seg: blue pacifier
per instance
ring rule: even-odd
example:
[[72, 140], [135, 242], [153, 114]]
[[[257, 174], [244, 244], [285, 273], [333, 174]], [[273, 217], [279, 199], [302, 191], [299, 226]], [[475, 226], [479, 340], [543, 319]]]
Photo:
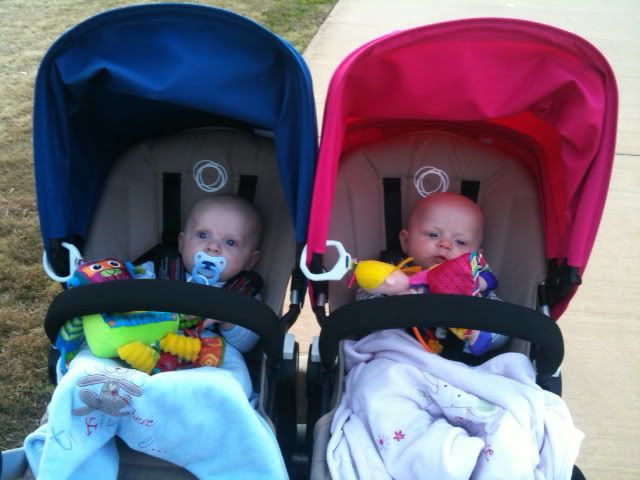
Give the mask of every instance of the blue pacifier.
[[193, 262], [194, 266], [191, 272], [192, 280], [196, 283], [206, 285], [211, 285], [217, 282], [220, 275], [227, 265], [227, 262], [225, 258], [221, 256], [212, 256], [205, 253], [205, 252], [200, 251], [194, 254]]

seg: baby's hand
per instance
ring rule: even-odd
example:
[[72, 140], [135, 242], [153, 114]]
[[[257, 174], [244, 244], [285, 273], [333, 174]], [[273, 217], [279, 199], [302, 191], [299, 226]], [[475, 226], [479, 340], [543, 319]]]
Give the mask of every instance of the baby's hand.
[[202, 328], [207, 329], [211, 327], [215, 324], [220, 323], [220, 322], [214, 319], [208, 318], [207, 318], [203, 320]]
[[467, 337], [467, 341], [469, 345], [474, 345], [477, 339], [480, 334], [480, 330], [470, 330]]
[[412, 288], [409, 289], [398, 293], [398, 295], [399, 295], [418, 294], [419, 293], [416, 289]]
[[219, 324], [221, 329], [225, 330], [229, 330], [233, 328], [235, 326], [232, 324], [227, 322], [223, 322], [218, 320], [208, 318], [204, 320], [203, 325], [204, 329], [214, 325], [215, 324]]

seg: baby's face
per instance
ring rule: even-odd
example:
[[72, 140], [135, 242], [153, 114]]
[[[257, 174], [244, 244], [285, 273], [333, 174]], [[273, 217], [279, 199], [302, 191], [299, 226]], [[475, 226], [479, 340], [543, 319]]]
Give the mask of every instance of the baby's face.
[[190, 273], [193, 268], [193, 260], [195, 252], [202, 251], [213, 256], [222, 256], [227, 260], [227, 265], [221, 274], [218, 280], [225, 281], [231, 278], [241, 271], [251, 269], [259, 258], [259, 253], [256, 249], [255, 229], [253, 225], [235, 209], [227, 206], [209, 205], [205, 208], [200, 208], [192, 212], [184, 231], [179, 236], [179, 248], [185, 268]]
[[442, 195], [428, 200], [424, 200], [416, 207], [411, 216], [408, 228], [400, 233], [401, 246], [407, 255], [415, 259], [415, 263], [424, 268], [428, 268], [443, 261], [452, 259], [469, 252], [479, 249], [482, 238], [482, 215], [477, 207], [467, 203], [466, 199], [461, 199], [451, 196]]

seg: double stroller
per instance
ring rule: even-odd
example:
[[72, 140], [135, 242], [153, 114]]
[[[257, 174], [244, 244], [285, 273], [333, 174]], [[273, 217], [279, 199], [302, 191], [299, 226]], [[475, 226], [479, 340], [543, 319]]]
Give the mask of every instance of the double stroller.
[[[559, 394], [563, 342], [556, 322], [576, 291], [589, 256], [603, 208], [614, 151], [617, 99], [614, 77], [605, 59], [585, 40], [551, 27], [517, 20], [474, 19], [427, 26], [381, 37], [352, 52], [335, 72], [327, 96], [322, 138], [316, 166], [315, 114], [309, 76], [303, 61], [291, 47], [255, 24], [228, 12], [188, 5], [146, 5], [108, 12], [75, 27], [50, 48], [38, 75], [34, 121], [36, 180], [43, 239], [52, 270], [64, 277], [70, 261], [63, 243], [76, 245], [87, 258], [114, 256], [127, 259], [175, 257], [175, 238], [187, 209], [205, 193], [201, 189], [228, 177], [220, 191], [243, 195], [258, 207], [266, 225], [257, 272], [264, 278], [264, 309], [244, 298], [169, 280], [150, 282], [115, 282], [66, 290], [53, 302], [44, 325], [50, 339], [67, 318], [98, 311], [161, 310], [224, 318], [257, 331], [262, 339], [258, 350], [248, 355], [260, 412], [273, 428], [292, 478], [309, 464], [303, 478], [330, 478], [327, 455], [332, 419], [344, 391], [345, 366], [341, 340], [379, 330], [415, 326], [476, 328], [505, 334], [513, 338], [504, 350], [524, 353], [534, 362], [540, 385]], [[310, 348], [306, 376], [307, 410], [306, 451], [296, 451], [296, 387], [298, 346], [287, 332], [300, 310], [306, 286], [295, 266], [306, 241], [308, 270], [318, 273], [336, 262], [335, 252], [326, 250], [327, 239], [337, 239], [361, 259], [399, 250], [397, 235], [418, 195], [413, 185], [422, 166], [447, 174], [451, 190], [475, 200], [485, 213], [484, 251], [500, 281], [501, 302], [443, 295], [392, 297], [353, 303], [354, 291], [342, 282], [310, 282], [310, 300], [322, 331]], [[185, 471], [120, 445], [121, 478], [190, 476]], [[20, 450], [3, 453], [3, 479], [26, 468]], [[201, 160], [213, 161], [209, 179], [193, 180], [194, 166]], [[281, 316], [289, 276], [292, 287], [289, 311]], [[419, 180], [428, 187], [435, 177], [422, 176]]]

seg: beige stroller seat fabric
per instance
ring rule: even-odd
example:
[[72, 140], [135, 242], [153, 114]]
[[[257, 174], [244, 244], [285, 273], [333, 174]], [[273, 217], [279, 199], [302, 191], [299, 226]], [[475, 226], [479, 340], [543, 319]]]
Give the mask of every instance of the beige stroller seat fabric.
[[[243, 176], [255, 177], [255, 204], [262, 218], [264, 227], [261, 245], [262, 259], [255, 269], [264, 279], [264, 301], [280, 314], [288, 280], [294, 260], [295, 244], [293, 229], [279, 179], [273, 143], [270, 139], [239, 130], [212, 128], [204, 128], [144, 142], [126, 151], [111, 170], [91, 227], [85, 250], [86, 258], [99, 258], [110, 256], [133, 261], [160, 242], [163, 229], [163, 206], [162, 173], [179, 173], [181, 180], [180, 216], [183, 222], [192, 206], [203, 196], [224, 193], [236, 194]], [[193, 167], [202, 160], [209, 160], [221, 166], [227, 174], [227, 181], [221, 189], [212, 193], [201, 190], [194, 179]], [[203, 170], [205, 184], [216, 184], [219, 173], [213, 168]]]

